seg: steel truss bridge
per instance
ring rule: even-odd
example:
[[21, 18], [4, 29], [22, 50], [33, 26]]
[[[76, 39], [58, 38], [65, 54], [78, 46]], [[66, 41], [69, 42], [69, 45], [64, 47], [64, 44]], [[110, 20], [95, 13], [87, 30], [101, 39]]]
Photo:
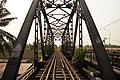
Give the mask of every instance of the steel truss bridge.
[[[70, 63], [71, 59], [74, 54], [77, 35], [78, 33], [79, 37], [78, 39], [79, 41], [79, 47], [82, 51], [83, 47], [83, 23], [86, 24], [86, 27], [88, 31], [93, 48], [95, 52], [96, 57], [100, 71], [102, 80], [116, 80], [116, 77], [112, 67], [108, 58], [108, 56], [101, 39], [98, 31], [87, 6], [85, 0], [33, 0], [33, 1], [30, 7], [18, 36], [11, 54], [12, 54], [8, 61], [8, 62], [3, 75], [2, 80], [53, 80], [89, 80], [91, 79], [86, 77], [82, 78], [84, 76], [78, 72]], [[35, 31], [34, 52], [34, 62], [33, 64], [25, 73], [18, 76], [18, 73], [23, 54], [28, 37], [30, 31], [33, 23], [34, 20], [35, 22]], [[42, 49], [42, 55], [43, 59], [42, 62], [38, 61], [38, 36], [40, 36]], [[61, 53], [60, 51], [54, 52], [54, 47], [55, 41], [61, 41]]]

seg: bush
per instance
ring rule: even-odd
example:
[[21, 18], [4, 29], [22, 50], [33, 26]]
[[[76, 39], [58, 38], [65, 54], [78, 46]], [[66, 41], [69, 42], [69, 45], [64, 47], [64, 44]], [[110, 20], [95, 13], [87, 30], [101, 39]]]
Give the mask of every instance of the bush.
[[73, 57], [72, 58], [72, 63], [76, 68], [77, 70], [81, 70], [83, 68], [84, 62], [84, 57], [86, 53], [86, 49], [80, 50], [81, 49], [76, 49]]

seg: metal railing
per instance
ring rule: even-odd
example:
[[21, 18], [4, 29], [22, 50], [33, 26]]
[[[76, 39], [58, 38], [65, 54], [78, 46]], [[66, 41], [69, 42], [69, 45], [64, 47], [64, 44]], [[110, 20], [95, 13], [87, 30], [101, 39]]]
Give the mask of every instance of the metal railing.
[[27, 80], [36, 70], [37, 69], [33, 67], [35, 66], [31, 65], [25, 72], [17, 77], [17, 80]]

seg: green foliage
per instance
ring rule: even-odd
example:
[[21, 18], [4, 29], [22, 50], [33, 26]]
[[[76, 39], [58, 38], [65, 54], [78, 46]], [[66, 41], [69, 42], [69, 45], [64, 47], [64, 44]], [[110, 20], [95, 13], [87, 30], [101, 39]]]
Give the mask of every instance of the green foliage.
[[3, 55], [5, 58], [4, 50], [3, 46], [0, 44], [0, 55]]
[[9, 53], [9, 56], [11, 56], [11, 52], [13, 47], [13, 45], [16, 39], [13, 35], [1, 29], [0, 30], [0, 54], [4, 56], [5, 58], [5, 52]]
[[[7, 17], [5, 16], [10, 15], [10, 13], [7, 9], [2, 7], [1, 5], [0, 8], [0, 18]], [[3, 13], [3, 11], [4, 11], [4, 12]]]
[[54, 49], [56, 50], [57, 49], [57, 45], [54, 45]]
[[41, 57], [42, 55], [42, 50], [38, 50], [38, 57]]
[[83, 66], [84, 62], [84, 57], [86, 53], [86, 49], [80, 50], [81, 49], [76, 49], [73, 57], [72, 58], [72, 64], [77, 68], [75, 69], [81, 70]]
[[[8, 55], [12, 55], [9, 53], [11, 53], [13, 46], [14, 43], [16, 39], [13, 35], [1, 29], [0, 30], [0, 56], [2, 54], [5, 58], [5, 53], [6, 51], [10, 54]], [[4, 27], [8, 25], [10, 21], [15, 20], [13, 19], [18, 19], [16, 17], [10, 18], [5, 17], [11, 14], [5, 7], [5, 4], [7, 0], [1, 0], [0, 3], [0, 27]]]
[[11, 21], [18, 18], [15, 17], [9, 18], [7, 18], [5, 17], [11, 14], [5, 7], [4, 7], [7, 0], [1, 0], [0, 3], [0, 26], [3, 27], [7, 26], [9, 23]]
[[117, 45], [111, 44], [109, 45], [104, 45], [106, 49], [107, 48], [120, 48], [120, 45]]
[[10, 44], [6, 42], [6, 43], [3, 44], [4, 49], [8, 54], [9, 52], [9, 56], [11, 56], [12, 48], [14, 48], [10, 45], [12, 44]]
[[10, 44], [14, 44], [14, 43], [16, 39], [16, 37], [9, 33], [1, 29], [0, 30], [0, 39], [5, 42], [7, 39]]
[[34, 45], [33, 45], [29, 43], [30, 44], [26, 44], [26, 46], [25, 50], [33, 50], [34, 49]]

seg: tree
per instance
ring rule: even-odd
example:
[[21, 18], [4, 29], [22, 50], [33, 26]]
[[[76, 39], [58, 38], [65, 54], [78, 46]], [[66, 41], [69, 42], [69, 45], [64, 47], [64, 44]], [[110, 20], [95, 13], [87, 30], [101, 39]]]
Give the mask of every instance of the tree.
[[30, 44], [26, 44], [26, 49], [24, 50], [33, 50], [34, 49], [34, 45], [29, 43]]
[[[5, 58], [5, 51], [7, 51], [8, 53], [12, 53], [11, 52], [13, 45], [13, 44], [16, 39], [13, 35], [1, 29], [0, 30], [0, 54], [2, 54]], [[5, 7], [4, 7], [6, 2], [8, 1], [6, 0], [1, 0], [0, 3], [0, 27], [4, 27], [8, 25], [10, 21], [15, 20], [13, 19], [18, 19], [15, 17], [9, 18], [5, 17], [11, 14]], [[10, 54], [9, 54], [10, 56], [12, 55]]]

